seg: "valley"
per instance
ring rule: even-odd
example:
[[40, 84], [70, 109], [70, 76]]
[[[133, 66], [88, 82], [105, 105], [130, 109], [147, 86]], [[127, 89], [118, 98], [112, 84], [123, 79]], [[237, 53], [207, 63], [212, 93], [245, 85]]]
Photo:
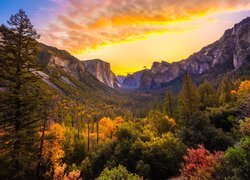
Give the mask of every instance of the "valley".
[[0, 160], [0, 179], [44, 179], [69, 180], [86, 179], [113, 180], [117, 179], [134, 180], [150, 179], [154, 180], [177, 179], [249, 179], [250, 175], [249, 163], [250, 131], [250, 16], [244, 19], [226, 31], [221, 38], [185, 59], [170, 63], [166, 61], [152, 62], [152, 67], [135, 72], [126, 76], [117, 76], [111, 69], [112, 64], [99, 59], [81, 60], [71, 55], [68, 51], [47, 45], [39, 41], [39, 36], [24, 10], [19, 10], [17, 14], [11, 16], [7, 25], [0, 25]]

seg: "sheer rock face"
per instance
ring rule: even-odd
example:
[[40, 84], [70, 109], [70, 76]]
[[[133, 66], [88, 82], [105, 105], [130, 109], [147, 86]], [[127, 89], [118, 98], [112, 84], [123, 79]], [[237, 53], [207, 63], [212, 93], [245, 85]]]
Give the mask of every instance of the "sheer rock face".
[[85, 65], [88, 72], [89, 72], [98, 79], [98, 80], [107, 85], [110, 87], [114, 88], [118, 88], [120, 86], [118, 81], [114, 73], [111, 71], [110, 64], [104, 61], [97, 59], [92, 60], [82, 61], [84, 65]]
[[224, 74], [235, 71], [242, 66], [243, 63], [249, 63], [250, 59], [250, 16], [236, 25], [232, 28], [225, 31], [224, 35], [217, 41], [201, 49], [199, 52], [195, 53], [188, 58], [184, 60], [178, 62], [170, 63], [164, 61], [160, 62], [154, 62], [150, 70], [140, 71], [126, 77], [122, 84], [122, 88], [137, 89], [155, 89], [163, 87], [167, 84], [172, 82], [178, 79], [183, 76], [183, 74], [187, 72], [195, 77], [206, 74], [209, 76], [216, 73]]
[[57, 49], [57, 48], [45, 45], [40, 43], [39, 45], [38, 62], [40, 64], [45, 68], [46, 73], [52, 74], [56, 72], [60, 74], [58, 74], [60, 81], [73, 86], [69, 79], [63, 76], [64, 73], [78, 80], [87, 85], [97, 83], [105, 85], [103, 86], [108, 86], [112, 88], [118, 88], [120, 85], [115, 75], [110, 68], [110, 64], [101, 60], [95, 59], [96, 60], [81, 61], [76, 58], [66, 51]]
[[[66, 51], [57, 49], [58, 48], [48, 46], [41, 43], [39, 47], [40, 49], [38, 57], [38, 62], [46, 67], [46, 69], [52, 73], [55, 69], [56, 70], [62, 71], [84, 83], [88, 83], [89, 81], [93, 81], [98, 80], [108, 86], [114, 88], [118, 88], [119, 86], [118, 80], [116, 78], [115, 74], [111, 71], [110, 66], [110, 64], [101, 60], [95, 59], [96, 60], [81, 61], [76, 58]], [[64, 82], [68, 82], [65, 78], [61, 78]]]
[[237, 24], [236, 24], [231, 33], [233, 35], [236, 37], [235, 48], [233, 59], [234, 66], [235, 68], [239, 68], [243, 63], [243, 62], [247, 60], [249, 61], [250, 51], [250, 17]]
[[[79, 81], [87, 88], [101, 88], [106, 89], [106, 86], [102, 83], [88, 71], [86, 66], [79, 60], [66, 51], [64, 50], [60, 50], [54, 47], [48, 46], [44, 44], [40, 43], [39, 45], [39, 49], [37, 58], [37, 62], [42, 68], [43, 73], [47, 74], [48, 76], [49, 77], [54, 77], [56, 78], [62, 83], [75, 87], [78, 85], [73, 82], [73, 78]], [[52, 82], [50, 81], [50, 78], [44, 79], [50, 86]], [[51, 83], [49, 83], [49, 80]]]

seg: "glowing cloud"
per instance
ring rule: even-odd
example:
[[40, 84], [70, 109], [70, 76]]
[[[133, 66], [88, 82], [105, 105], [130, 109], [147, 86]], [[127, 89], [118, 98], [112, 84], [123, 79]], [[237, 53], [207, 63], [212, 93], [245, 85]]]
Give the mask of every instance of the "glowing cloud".
[[82, 54], [88, 50], [112, 44], [117, 44], [124, 42], [144, 39], [148, 37], [150, 34], [168, 32], [176, 32], [194, 28], [197, 26], [197, 19], [218, 13], [235, 11], [248, 10], [250, 9], [250, 0], [244, 0], [190, 0], [186, 1], [182, 0], [81, 0], [51, 0], [58, 4], [58, 7], [55, 13], [55, 18], [44, 28], [40, 30], [42, 37], [42, 41], [47, 43], [70, 51], [75, 54]]

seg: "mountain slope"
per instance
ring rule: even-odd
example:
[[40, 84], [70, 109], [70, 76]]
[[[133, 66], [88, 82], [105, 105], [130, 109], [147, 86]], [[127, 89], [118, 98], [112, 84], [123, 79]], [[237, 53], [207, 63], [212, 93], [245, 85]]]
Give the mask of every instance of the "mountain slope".
[[[172, 63], [162, 62], [154, 62], [150, 70], [144, 71], [140, 71], [140, 76], [138, 77], [138, 72], [126, 77], [121, 86], [126, 89], [142, 89], [140, 90], [165, 88], [172, 84], [176, 84], [175, 81], [179, 81], [182, 76], [187, 72], [197, 81], [201, 81], [206, 78], [207, 79], [213, 79], [226, 74], [230, 73], [230, 74], [242, 71], [243, 64], [249, 67], [250, 55], [250, 16], [236, 25], [232, 28], [225, 31], [224, 35], [217, 41], [210, 45], [201, 49], [199, 52], [195, 53], [185, 60], [180, 61]], [[131, 84], [136, 84], [136, 86], [131, 86]]]
[[107, 85], [110, 87], [114, 88], [118, 88], [119, 87], [119, 83], [114, 73], [111, 71], [110, 64], [104, 61], [97, 59], [92, 60], [82, 61], [83, 63], [86, 67], [87, 71], [89, 72], [98, 79], [98, 80]]
[[58, 48], [48, 46], [40, 43], [39, 45], [39, 49], [37, 61], [42, 68], [42, 72], [38, 72], [39, 76], [41, 76], [44, 81], [51, 86], [58, 89], [62, 92], [68, 95], [74, 96], [81, 95], [85, 98], [89, 98], [91, 94], [93, 97], [100, 95], [106, 95], [116, 93], [113, 89], [100, 82], [99, 80], [88, 72], [86, 66], [79, 60], [70, 54], [66, 51], [57, 49]]

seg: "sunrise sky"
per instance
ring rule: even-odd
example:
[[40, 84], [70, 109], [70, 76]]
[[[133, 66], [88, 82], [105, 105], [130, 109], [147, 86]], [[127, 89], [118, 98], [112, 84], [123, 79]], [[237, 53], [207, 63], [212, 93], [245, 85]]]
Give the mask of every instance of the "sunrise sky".
[[122, 75], [140, 70], [145, 66], [150, 67], [153, 61], [166, 61], [171, 62], [180, 60], [185, 58], [221, 37], [226, 29], [230, 28], [236, 23], [250, 15], [250, 0], [139, 0], [0, 0], [0, 23], [5, 23], [11, 14], [15, 14], [21, 7], [25, 10], [31, 19], [37, 30], [41, 35], [40, 41], [46, 44], [67, 50], [81, 60], [93, 59], [98, 58], [111, 63], [112, 70], [117, 74]]

